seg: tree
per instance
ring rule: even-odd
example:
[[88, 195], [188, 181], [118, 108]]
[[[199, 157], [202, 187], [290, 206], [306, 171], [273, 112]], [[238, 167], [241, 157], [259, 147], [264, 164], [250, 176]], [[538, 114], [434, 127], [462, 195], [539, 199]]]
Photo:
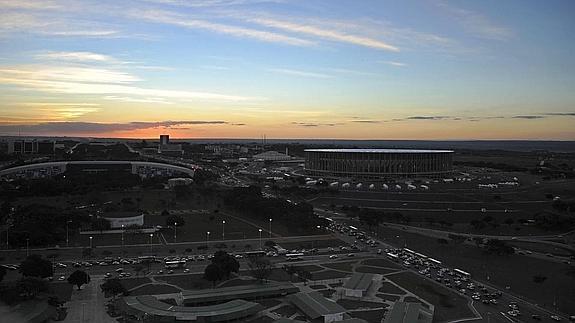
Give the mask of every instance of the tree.
[[485, 244], [484, 248], [488, 253], [492, 253], [500, 255], [509, 255], [514, 253], [515, 252], [514, 248], [510, 246], [504, 241], [496, 239], [489, 239]]
[[90, 282], [90, 276], [84, 271], [80, 270], [76, 270], [69, 276], [67, 280], [70, 284], [75, 285], [77, 286], [78, 290], [80, 290], [82, 285]]
[[283, 268], [286, 273], [290, 276], [290, 281], [291, 281], [293, 276], [297, 271], [297, 269], [292, 265], [284, 265]]
[[307, 281], [312, 279], [312, 273], [309, 271], [304, 269], [300, 269], [299, 271], [298, 269], [298, 277], [306, 283], [307, 283]]
[[125, 287], [121, 284], [120, 280], [116, 278], [112, 278], [114, 279], [109, 279], [104, 283], [101, 286], [101, 291], [105, 293], [106, 297], [110, 297], [107, 295], [110, 295], [115, 298], [116, 296], [117, 295], [122, 294], [126, 295], [128, 292]]
[[511, 218], [508, 218], [503, 222], [509, 226], [511, 226], [514, 222], [515, 221]]
[[137, 276], [139, 276], [140, 272], [142, 272], [144, 268], [145, 267], [141, 264], [136, 264], [132, 266], [133, 269]]
[[252, 276], [260, 281], [264, 281], [270, 276], [273, 269], [273, 266], [270, 261], [266, 258], [259, 256], [261, 257], [248, 257], [248, 265], [250, 272]]
[[448, 244], [448, 240], [443, 238], [438, 238], [437, 241], [437, 243], [442, 244]]
[[35, 277], [25, 277], [18, 280], [16, 284], [16, 288], [20, 293], [25, 295], [28, 298], [32, 298], [40, 293], [48, 290], [48, 285], [46, 281]]
[[543, 283], [547, 278], [547, 277], [540, 274], [536, 274], [538, 275], [533, 276], [533, 282], [538, 283]]
[[220, 251], [215, 252], [214, 256], [212, 260], [212, 264], [214, 264], [219, 267], [221, 273], [223, 277], [221, 278], [229, 279], [231, 272], [238, 273], [240, 265], [238, 261], [234, 257], [230, 255], [226, 252], [222, 250], [218, 250]]
[[212, 263], [207, 266], [204, 271], [204, 279], [208, 280], [208, 281], [212, 282], [212, 286], [215, 287], [215, 282], [221, 280], [222, 278], [222, 273], [220, 268], [216, 265]]
[[19, 272], [28, 277], [38, 277], [42, 278], [51, 277], [53, 273], [52, 263], [48, 260], [43, 258], [39, 255], [30, 255], [20, 264]]

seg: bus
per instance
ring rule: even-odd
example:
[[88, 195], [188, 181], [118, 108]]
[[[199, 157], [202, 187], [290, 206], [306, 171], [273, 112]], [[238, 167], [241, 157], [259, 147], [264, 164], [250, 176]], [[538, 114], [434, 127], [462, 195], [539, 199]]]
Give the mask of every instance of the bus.
[[392, 253], [388, 253], [386, 254], [389, 259], [397, 262], [399, 260], [399, 256], [396, 254]]
[[428, 258], [426, 255], [419, 253], [416, 252], [415, 255], [419, 257], [419, 258], [426, 259]]
[[462, 270], [458, 269], [454, 269], [454, 273], [455, 272], [460, 275], [464, 277], [469, 278], [471, 277], [471, 274]]
[[434, 264], [435, 265], [441, 265], [442, 262], [433, 258], [428, 258], [428, 261]]
[[287, 260], [290, 261], [295, 261], [302, 260], [304, 255], [303, 253], [290, 253], [285, 255]]
[[186, 262], [185, 260], [174, 260], [172, 261], [165, 261], [165, 268], [168, 269], [173, 269], [182, 268], [185, 266]]

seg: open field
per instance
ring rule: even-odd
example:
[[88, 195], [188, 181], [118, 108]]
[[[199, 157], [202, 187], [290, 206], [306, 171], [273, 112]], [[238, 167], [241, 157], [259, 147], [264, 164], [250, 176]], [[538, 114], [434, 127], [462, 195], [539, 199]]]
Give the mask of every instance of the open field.
[[466, 299], [445, 287], [436, 285], [413, 273], [409, 272], [390, 275], [386, 277], [429, 302], [435, 306], [434, 318], [434, 322], [443, 322], [451, 320], [473, 317], [473, 312], [468, 308]]

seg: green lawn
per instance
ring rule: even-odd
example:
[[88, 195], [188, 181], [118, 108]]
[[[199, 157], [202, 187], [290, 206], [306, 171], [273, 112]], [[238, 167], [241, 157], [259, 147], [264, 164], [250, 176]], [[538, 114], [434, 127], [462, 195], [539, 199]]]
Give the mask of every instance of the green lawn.
[[447, 288], [433, 283], [411, 272], [405, 272], [391, 275], [386, 277], [434, 305], [435, 306], [434, 321], [441, 322], [465, 318], [473, 317], [473, 313], [467, 305], [467, 299]]

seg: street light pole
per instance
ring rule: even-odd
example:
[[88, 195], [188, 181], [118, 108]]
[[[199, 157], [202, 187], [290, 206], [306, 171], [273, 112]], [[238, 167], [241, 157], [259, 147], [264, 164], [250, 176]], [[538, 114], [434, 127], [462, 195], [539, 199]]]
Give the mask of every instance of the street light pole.
[[29, 254], [29, 240], [27, 237], [26, 242], [26, 255], [28, 258]]
[[70, 220], [69, 219], [66, 223], [66, 247], [69, 247], [69, 223], [73, 222]]
[[206, 244], [206, 248], [209, 248], [209, 241], [210, 231], [207, 231]]
[[226, 224], [225, 220], [222, 220], [222, 240], [225, 240], [225, 222]]
[[124, 229], [125, 225], [122, 225], [121, 228], [122, 229], [121, 234], [122, 252], [123, 254], [124, 252]]
[[259, 230], [259, 249], [262, 250], [262, 231], [264, 230], [260, 229]]
[[92, 243], [93, 237], [91, 236], [89, 237], [90, 245], [90, 249], [94, 248], [93, 247], [93, 244]]
[[174, 222], [174, 243], [176, 243], [177, 239], [177, 222]]
[[272, 227], [271, 229], [272, 223], [272, 218], [269, 218], [269, 237], [272, 238]]
[[153, 233], [150, 233], [150, 255], [154, 254], [153, 253]]

